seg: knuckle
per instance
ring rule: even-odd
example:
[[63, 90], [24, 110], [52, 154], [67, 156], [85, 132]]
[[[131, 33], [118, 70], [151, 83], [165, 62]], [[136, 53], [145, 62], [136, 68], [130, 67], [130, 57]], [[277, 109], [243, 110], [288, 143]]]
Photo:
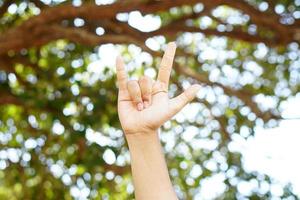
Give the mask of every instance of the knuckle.
[[118, 77], [120, 80], [126, 79], [127, 78], [126, 74], [119, 74]]
[[160, 89], [165, 90], [167, 90], [167, 84], [164, 82], [159, 82], [159, 85]]
[[152, 90], [153, 89], [147, 89], [143, 91], [142, 90], [143, 94], [142, 93], [143, 97], [145, 97], [149, 98], [151, 96]]
[[170, 67], [168, 66], [172, 65], [173, 59], [173, 57], [169, 55], [165, 55], [163, 58], [162, 64], [160, 65]]
[[160, 88], [160, 86], [158, 82], [155, 82], [153, 85], [153, 89], [152, 87], [153, 92], [158, 91]]
[[142, 78], [139, 78], [138, 82], [140, 83], [138, 84], [143, 84], [147, 83], [147, 81], [144, 77], [140, 77]]
[[131, 80], [127, 82], [128, 87], [135, 87], [136, 85], [136, 81], [135, 80]]
[[142, 93], [148, 95], [146, 94], [150, 94], [152, 90], [152, 84], [147, 77], [141, 77], [141, 80], [140, 78], [139, 83]]
[[153, 92], [158, 91], [167, 91], [167, 84], [165, 83], [160, 81], [156, 81], [153, 85], [153, 90], [152, 88]]
[[131, 81], [127, 83], [127, 87], [129, 92], [132, 97], [138, 96], [142, 96], [140, 94], [140, 89], [138, 84], [135, 83], [137, 82]]
[[184, 102], [188, 102], [190, 98], [187, 92], [184, 92], [181, 96], [181, 98]]
[[139, 82], [143, 84], [147, 84], [151, 82], [151, 78], [147, 76], [143, 75], [145, 76], [142, 76], [139, 80]]
[[167, 52], [166, 53], [163, 58], [166, 60], [168, 60], [172, 61], [174, 56], [173, 57], [173, 53]]
[[166, 61], [162, 61], [164, 62], [161, 62], [160, 69], [160, 71], [169, 71], [170, 70], [170, 66], [172, 63]]

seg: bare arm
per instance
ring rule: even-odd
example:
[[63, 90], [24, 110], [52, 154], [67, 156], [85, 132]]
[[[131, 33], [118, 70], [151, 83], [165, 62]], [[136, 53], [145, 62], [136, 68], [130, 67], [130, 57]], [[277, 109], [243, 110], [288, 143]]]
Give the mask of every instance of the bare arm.
[[118, 101], [118, 112], [122, 127], [129, 147], [131, 158], [131, 166], [136, 198], [138, 200], [176, 200], [177, 198], [171, 183], [168, 172], [158, 135], [158, 130], [160, 126], [171, 118], [185, 106], [189, 102], [193, 99], [200, 88], [200, 85], [193, 85], [180, 95], [170, 100], [167, 93], [168, 89], [169, 79], [171, 71], [173, 59], [175, 54], [176, 46], [174, 42], [168, 44], [168, 45], [162, 60], [157, 80], [155, 81], [148, 77], [144, 76], [137, 81], [129, 81], [125, 69], [123, 61], [119, 56], [117, 59], [117, 75], [119, 88]]
[[147, 133], [133, 136], [129, 135], [127, 137], [127, 141], [129, 145], [130, 152], [131, 158], [131, 165], [133, 178], [134, 182], [136, 199], [139, 200], [151, 200], [155, 199], [160, 200], [173, 200], [177, 199], [176, 195], [172, 187], [163, 153], [158, 136], [157, 132]]

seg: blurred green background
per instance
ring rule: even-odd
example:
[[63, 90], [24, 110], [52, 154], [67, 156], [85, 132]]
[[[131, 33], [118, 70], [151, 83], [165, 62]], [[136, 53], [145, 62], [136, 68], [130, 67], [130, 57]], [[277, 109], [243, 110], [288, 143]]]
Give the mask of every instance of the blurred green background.
[[[253, 137], [256, 128], [275, 128], [284, 117], [282, 113], [287, 100], [299, 94], [300, 72], [300, 0], [164, 0], [98, 0], [94, 1], [34, 0], [18, 1], [0, 0], [0, 191], [0, 199], [121, 199], [134, 199], [133, 188], [130, 172], [130, 159], [128, 149], [120, 128], [117, 113], [117, 92], [115, 70], [115, 57], [120, 54], [124, 57], [130, 75], [134, 78], [144, 74], [155, 78], [165, 44], [175, 40], [178, 46], [170, 88], [170, 96], [177, 95], [192, 83], [200, 83], [203, 87], [195, 101], [162, 127], [161, 137], [172, 181], [180, 199], [286, 199], [290, 200], [298, 198], [291, 184], [277, 184], [273, 178], [261, 172], [245, 170], [242, 153], [231, 146], [234, 138], [247, 139]], [[276, 183], [278, 187], [275, 192], [270, 188]]]

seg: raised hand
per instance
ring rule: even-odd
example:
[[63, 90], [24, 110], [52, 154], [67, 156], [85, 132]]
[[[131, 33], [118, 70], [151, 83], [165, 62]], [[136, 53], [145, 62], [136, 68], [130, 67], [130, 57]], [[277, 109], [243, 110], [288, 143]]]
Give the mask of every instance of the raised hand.
[[118, 85], [119, 85], [118, 104], [118, 112], [123, 131], [127, 134], [134, 134], [151, 132], [155, 131], [165, 122], [170, 119], [195, 97], [200, 88], [200, 85], [193, 85], [180, 95], [169, 100], [168, 93], [168, 88], [169, 80], [172, 68], [172, 65], [176, 49], [176, 44], [172, 42], [167, 45], [167, 47], [161, 62], [157, 80], [155, 81], [146, 76], [141, 77], [138, 81], [134, 80], [128, 80], [128, 78], [122, 58], [118, 57], [116, 61]]

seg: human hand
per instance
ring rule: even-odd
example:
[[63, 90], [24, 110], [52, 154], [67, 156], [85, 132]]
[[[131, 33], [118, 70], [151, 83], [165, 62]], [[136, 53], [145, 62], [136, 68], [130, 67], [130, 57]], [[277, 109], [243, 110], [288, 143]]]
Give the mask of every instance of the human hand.
[[175, 41], [168, 44], [162, 59], [157, 79], [156, 81], [146, 76], [141, 77], [138, 81], [134, 80], [128, 80], [128, 78], [122, 58], [118, 57], [116, 61], [117, 75], [119, 88], [118, 99], [118, 113], [123, 130], [125, 134], [135, 134], [152, 132], [157, 130], [164, 122], [170, 119], [195, 97], [201, 86], [197, 84], [191, 86], [185, 91], [175, 98], [169, 99], [168, 94], [168, 86], [174, 57], [176, 49]]

